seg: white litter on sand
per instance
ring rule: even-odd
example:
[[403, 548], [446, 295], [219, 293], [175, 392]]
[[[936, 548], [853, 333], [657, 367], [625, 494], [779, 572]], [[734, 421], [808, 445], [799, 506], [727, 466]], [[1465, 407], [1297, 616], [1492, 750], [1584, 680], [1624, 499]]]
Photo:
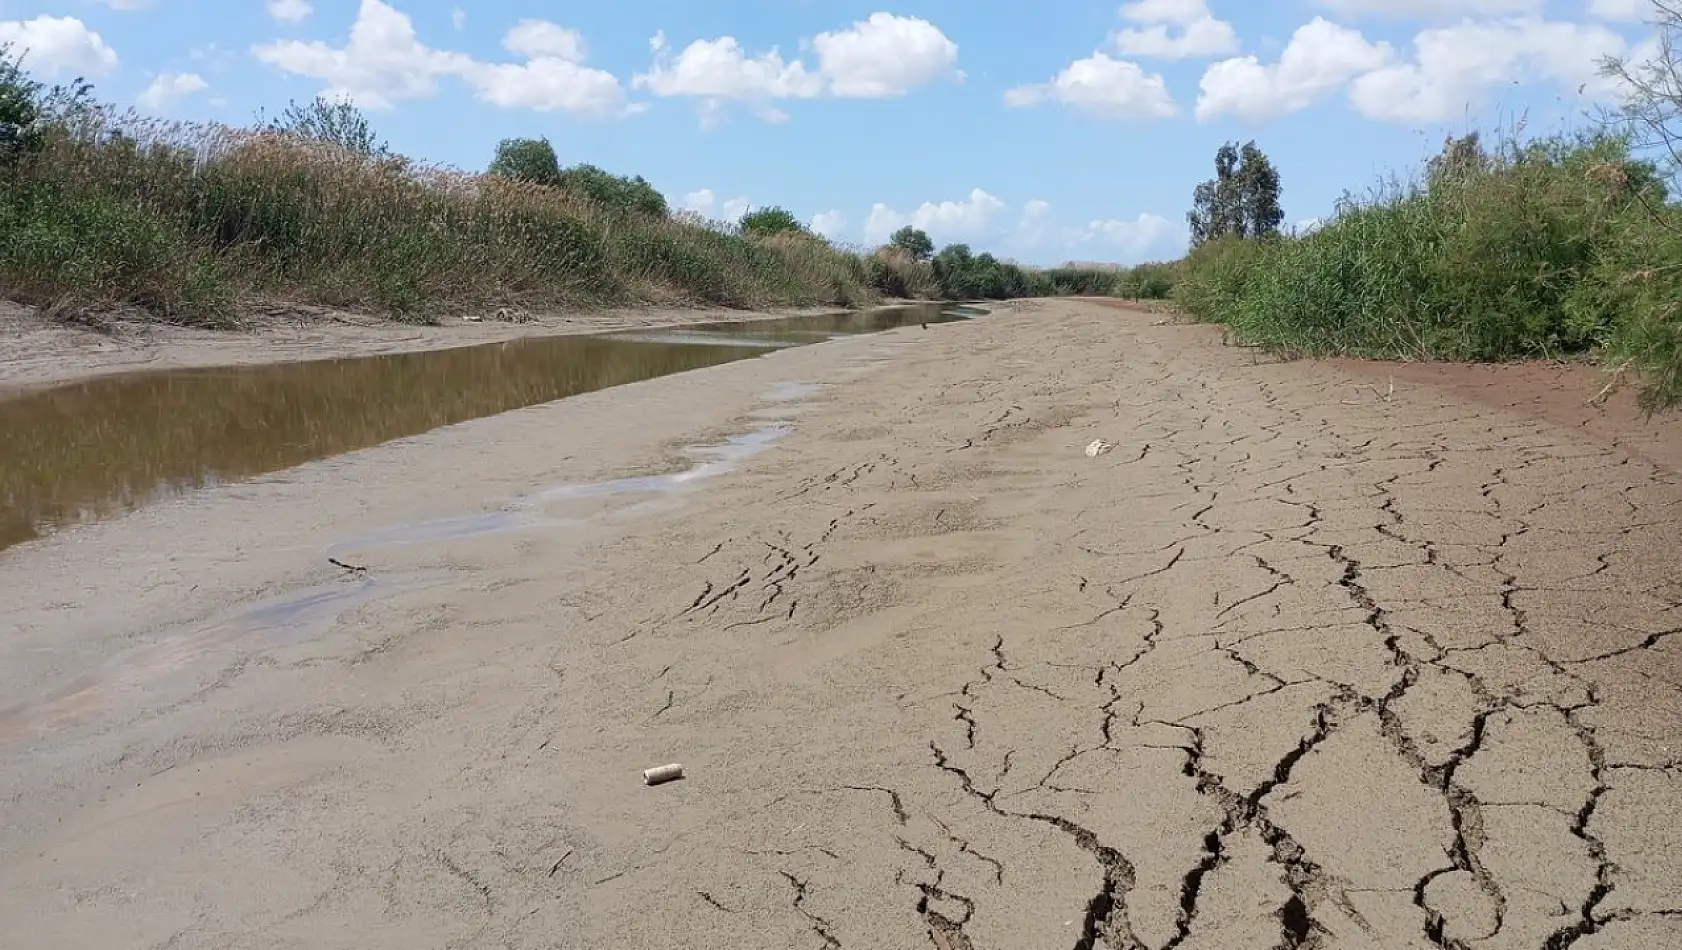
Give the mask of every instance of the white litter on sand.
[[683, 766], [679, 764], [671, 764], [644, 770], [643, 775], [647, 785], [656, 785], [682, 778], [684, 773]]

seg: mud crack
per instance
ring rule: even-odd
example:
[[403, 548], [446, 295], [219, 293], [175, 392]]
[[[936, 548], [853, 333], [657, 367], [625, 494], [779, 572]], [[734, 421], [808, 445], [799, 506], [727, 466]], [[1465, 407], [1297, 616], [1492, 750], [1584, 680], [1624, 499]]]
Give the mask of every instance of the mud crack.
[[828, 950], [839, 950], [841, 943], [833, 934], [832, 925], [829, 921], [813, 912], [805, 906], [809, 893], [809, 883], [786, 871], [780, 872], [794, 890], [793, 906], [808, 922], [811, 928], [818, 936]]

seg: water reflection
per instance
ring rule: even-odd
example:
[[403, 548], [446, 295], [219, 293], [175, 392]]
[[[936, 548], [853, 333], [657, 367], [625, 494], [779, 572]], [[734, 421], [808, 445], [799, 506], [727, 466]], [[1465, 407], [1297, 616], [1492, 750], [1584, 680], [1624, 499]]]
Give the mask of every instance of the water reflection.
[[0, 548], [20, 543], [54, 527], [108, 517], [194, 489], [237, 481], [460, 422], [609, 387], [761, 355], [773, 349], [908, 325], [965, 319], [935, 305], [765, 321], [729, 321], [671, 331], [642, 331], [603, 335], [537, 338], [445, 350], [258, 366], [155, 372], [103, 378], [0, 399]]

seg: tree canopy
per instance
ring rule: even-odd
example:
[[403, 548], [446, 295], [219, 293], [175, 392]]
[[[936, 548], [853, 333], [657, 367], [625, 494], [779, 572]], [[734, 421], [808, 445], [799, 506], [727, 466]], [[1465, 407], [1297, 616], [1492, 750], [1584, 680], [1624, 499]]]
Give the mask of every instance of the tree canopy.
[[907, 225], [894, 232], [890, 238], [888, 245], [903, 251], [916, 261], [928, 261], [933, 257], [935, 249], [933, 242], [929, 235], [923, 230]]
[[547, 138], [512, 138], [502, 140], [497, 147], [495, 156], [488, 169], [489, 174], [524, 182], [542, 185], [554, 185], [559, 182], [561, 173], [556, 152]]
[[1221, 146], [1215, 157], [1216, 177], [1198, 185], [1194, 192], [1194, 206], [1188, 215], [1193, 247], [1223, 236], [1258, 237], [1276, 234], [1284, 216], [1280, 203], [1280, 176], [1264, 153], [1252, 141], [1240, 146], [1230, 142]]
[[739, 227], [743, 234], [762, 237], [783, 233], [809, 233], [808, 228], [790, 211], [779, 206], [753, 209], [745, 213], [738, 223]]
[[290, 102], [280, 115], [262, 124], [265, 130], [327, 143], [356, 154], [377, 158], [390, 156], [389, 144], [378, 136], [365, 114], [350, 100], [331, 100], [318, 96], [307, 103]]

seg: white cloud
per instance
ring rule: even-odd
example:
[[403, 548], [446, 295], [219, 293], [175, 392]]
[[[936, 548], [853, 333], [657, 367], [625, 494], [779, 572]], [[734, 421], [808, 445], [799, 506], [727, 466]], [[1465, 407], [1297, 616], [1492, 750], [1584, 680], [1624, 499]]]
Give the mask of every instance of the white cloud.
[[462, 8], [458, 6], [451, 9], [451, 21], [453, 29], [460, 31], [466, 27], [468, 13]]
[[835, 240], [844, 233], [847, 225], [847, 219], [844, 213], [838, 210], [830, 210], [814, 215], [810, 222], [810, 226], [812, 231], [830, 240]]
[[738, 221], [752, 206], [748, 199], [741, 197], [730, 198], [720, 204], [714, 191], [710, 189], [701, 189], [684, 195], [679, 204], [680, 208], [705, 217], [731, 222]]
[[1019, 246], [1030, 248], [1042, 246], [1053, 236], [1051, 206], [1048, 202], [1038, 199], [1032, 199], [1024, 204], [1022, 216], [1013, 235], [1013, 242]]
[[673, 58], [664, 34], [659, 34], [651, 42], [656, 60], [649, 72], [635, 76], [632, 85], [661, 97], [684, 96], [701, 99], [704, 108], [716, 109], [728, 100], [763, 104], [776, 99], [815, 98], [823, 93], [823, 78], [810, 72], [798, 61], [785, 61], [776, 49], [754, 56], [748, 55], [733, 37], [695, 41]]
[[510, 52], [530, 58], [550, 57], [581, 64], [587, 57], [587, 47], [581, 34], [577, 31], [546, 21], [531, 19], [525, 19], [516, 24], [505, 36], [504, 45]]
[[11, 44], [14, 53], [23, 54], [27, 70], [50, 77], [64, 71], [81, 71], [91, 74], [107, 74], [118, 66], [118, 56], [99, 34], [91, 30], [78, 18], [41, 15], [25, 21], [0, 21], [0, 45]]
[[1360, 32], [1317, 17], [1295, 31], [1276, 63], [1263, 65], [1254, 55], [1233, 58], [1210, 64], [1201, 79], [1196, 114], [1200, 121], [1228, 114], [1251, 120], [1269, 119], [1306, 108], [1362, 75], [1384, 67], [1394, 61], [1394, 51], [1386, 42], [1370, 43]]
[[1100, 51], [1089, 57], [1075, 61], [1048, 82], [1021, 86], [1008, 90], [1005, 95], [1005, 104], [1016, 107], [1027, 107], [1049, 102], [1057, 102], [1088, 113], [1109, 118], [1164, 118], [1174, 116], [1177, 111], [1161, 74], [1148, 74], [1136, 63], [1114, 59]]
[[1642, 22], [1652, 19], [1656, 11], [1653, 0], [1590, 0], [1587, 11], [1591, 17], [1618, 22]]
[[704, 125], [716, 122], [730, 103], [745, 103], [766, 122], [787, 121], [788, 114], [771, 104], [777, 101], [811, 99], [827, 96], [839, 98], [895, 98], [944, 76], [963, 77], [956, 67], [958, 47], [929, 21], [877, 13], [845, 30], [820, 34], [810, 42], [818, 62], [814, 68], [798, 59], [785, 59], [777, 47], [758, 53], [750, 53], [732, 36], [695, 40], [675, 54], [664, 32], [650, 40], [654, 59], [648, 71], [632, 77], [632, 86], [662, 97], [686, 97], [698, 100]]
[[268, 0], [266, 7], [270, 17], [277, 21], [294, 24], [300, 23], [311, 15], [314, 11], [313, 5], [307, 0]]
[[1167, 248], [1175, 238], [1180, 236], [1180, 229], [1167, 219], [1151, 213], [1141, 213], [1132, 219], [1102, 219], [1090, 221], [1077, 232], [1076, 240], [1083, 245], [1096, 245], [1115, 250], [1128, 261], [1138, 260], [1152, 251]]
[[1132, 263], [1148, 259], [1158, 259], [1184, 247], [1185, 228], [1156, 214], [1142, 213], [1132, 218], [1094, 219], [1080, 225], [1059, 224], [1050, 204], [1042, 200], [1031, 200], [1024, 205], [1022, 216], [1016, 228], [1004, 238], [1008, 247], [1041, 259], [1053, 256], [1108, 260], [1121, 263]]
[[908, 224], [931, 234], [937, 241], [979, 236], [991, 227], [1005, 207], [1001, 200], [980, 188], [975, 188], [965, 201], [926, 202], [910, 213], [902, 213], [883, 203], [874, 204], [864, 225], [864, 238], [871, 244], [882, 244], [898, 229]]
[[157, 111], [165, 108], [176, 100], [202, 91], [208, 88], [208, 82], [196, 73], [178, 73], [164, 72], [157, 75], [148, 85], [137, 98], [137, 103], [145, 108]]
[[1392, 64], [1359, 77], [1350, 89], [1350, 99], [1358, 111], [1370, 118], [1401, 122], [1454, 120], [1481, 106], [1494, 88], [1510, 82], [1546, 81], [1603, 94], [1608, 88], [1599, 78], [1598, 63], [1602, 56], [1628, 53], [1627, 41], [1609, 28], [1591, 24], [1525, 19], [1459, 25], [1423, 30], [1414, 39], [1415, 55], [1410, 61]]
[[604, 118], [636, 111], [640, 108], [625, 101], [624, 89], [616, 78], [607, 72], [555, 57], [539, 57], [522, 64], [478, 64], [465, 78], [474, 86], [482, 100], [502, 107], [531, 109], [537, 111], [563, 111], [585, 116]]
[[500, 106], [565, 111], [599, 118], [637, 111], [627, 103], [624, 87], [612, 74], [584, 65], [585, 46], [578, 33], [545, 21], [527, 20], [515, 26], [505, 37], [503, 46], [527, 59], [522, 63], [486, 63], [459, 52], [429, 48], [418, 40], [411, 18], [382, 0], [362, 0], [346, 45], [337, 48], [321, 41], [277, 41], [253, 47], [254, 56], [288, 73], [314, 78], [326, 84], [323, 94], [331, 98], [349, 98], [368, 108], [386, 108], [401, 100], [433, 96], [440, 78], [457, 77], [475, 90], [481, 100]]
[[917, 87], [947, 77], [963, 78], [957, 68], [958, 46], [928, 20], [879, 12], [845, 30], [819, 34], [811, 41], [819, 62], [818, 70], [828, 81], [830, 94], [842, 98], [890, 98], [902, 96]]
[[735, 197], [724, 201], [720, 209], [721, 219], [730, 222], [737, 222], [754, 207], [746, 197]]
[[1369, 14], [1400, 19], [1431, 19], [1510, 15], [1517, 14], [1540, 14], [1545, 6], [1545, 0], [1320, 0], [1320, 6], [1342, 14], [1355, 15]]
[[1236, 52], [1240, 47], [1238, 35], [1230, 22], [1215, 18], [1204, 0], [1140, 0], [1121, 6], [1121, 17], [1140, 25], [1119, 30], [1111, 36], [1111, 42], [1118, 52], [1128, 55], [1169, 60], [1224, 55]]
[[397, 100], [422, 98], [434, 95], [439, 77], [466, 74], [476, 64], [465, 54], [435, 50], [420, 44], [409, 17], [380, 0], [362, 0], [346, 46], [335, 48], [322, 41], [277, 41], [255, 47], [252, 52], [260, 60], [293, 74], [314, 78], [326, 83], [325, 95], [331, 98], [350, 98], [369, 108], [389, 107]]

